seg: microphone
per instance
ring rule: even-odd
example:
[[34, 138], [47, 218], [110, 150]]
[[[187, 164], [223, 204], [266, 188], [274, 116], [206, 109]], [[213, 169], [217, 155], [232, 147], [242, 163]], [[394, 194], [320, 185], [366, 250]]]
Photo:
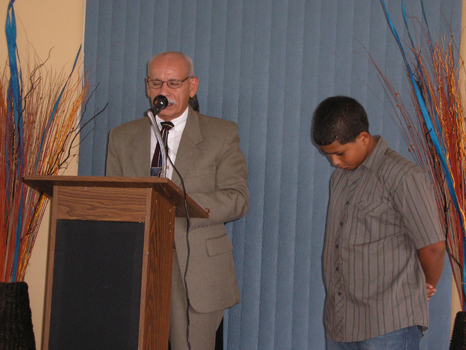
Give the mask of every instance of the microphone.
[[163, 95], [158, 95], [154, 98], [153, 103], [153, 105], [152, 110], [154, 114], [155, 116], [168, 106], [168, 99]]
[[149, 109], [145, 112], [145, 115], [149, 120], [152, 128], [155, 133], [156, 138], [160, 148], [162, 160], [162, 169], [155, 167], [151, 169], [151, 176], [166, 177], [167, 167], [167, 153], [163, 141], [161, 133], [156, 123], [155, 116], [161, 111], [166, 108], [168, 104], [168, 100], [165, 96], [161, 95], [157, 95], [153, 101], [153, 107]]

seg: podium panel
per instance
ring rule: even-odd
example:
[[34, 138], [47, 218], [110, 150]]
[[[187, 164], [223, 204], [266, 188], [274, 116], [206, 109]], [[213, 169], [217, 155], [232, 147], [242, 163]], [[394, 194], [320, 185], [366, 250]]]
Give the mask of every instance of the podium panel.
[[144, 223], [68, 220], [57, 220], [55, 251], [55, 267], [53, 273], [52, 300], [49, 339], [49, 350], [105, 349], [138, 349], [138, 342], [144, 235]]

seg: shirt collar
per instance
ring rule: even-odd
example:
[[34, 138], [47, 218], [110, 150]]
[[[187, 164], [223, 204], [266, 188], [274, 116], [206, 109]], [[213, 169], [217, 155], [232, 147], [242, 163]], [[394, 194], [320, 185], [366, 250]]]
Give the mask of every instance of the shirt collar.
[[[185, 111], [178, 117], [170, 121], [172, 122], [174, 126], [173, 128], [178, 131], [183, 130], [186, 123], [187, 118], [188, 114], [188, 106]], [[159, 129], [161, 128], [161, 122], [165, 121], [158, 117], [158, 115], [157, 114], [156, 119]]]
[[377, 143], [375, 147], [369, 156], [365, 159], [361, 165], [375, 172], [377, 171], [378, 167], [382, 164], [383, 158], [388, 148], [387, 142], [380, 136], [378, 135], [374, 135], [374, 139], [378, 142]]

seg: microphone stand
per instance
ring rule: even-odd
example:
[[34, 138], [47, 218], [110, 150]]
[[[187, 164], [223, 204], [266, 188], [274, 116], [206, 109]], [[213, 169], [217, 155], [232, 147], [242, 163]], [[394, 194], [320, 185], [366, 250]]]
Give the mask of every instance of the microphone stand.
[[160, 148], [161, 155], [162, 161], [162, 168], [159, 174], [159, 177], [166, 178], [167, 168], [167, 154], [165, 146], [163, 142], [162, 136], [160, 131], [156, 123], [154, 115], [152, 111], [152, 109], [148, 109], [145, 113], [145, 114], [149, 119], [152, 127], [155, 132], [155, 135]]

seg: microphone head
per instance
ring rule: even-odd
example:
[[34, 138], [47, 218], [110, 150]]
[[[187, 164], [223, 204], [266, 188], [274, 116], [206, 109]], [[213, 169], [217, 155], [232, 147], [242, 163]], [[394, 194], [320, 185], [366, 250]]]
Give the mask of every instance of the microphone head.
[[158, 95], [154, 98], [153, 102], [153, 106], [152, 109], [154, 114], [157, 115], [157, 114], [168, 106], [168, 99], [163, 95]]

